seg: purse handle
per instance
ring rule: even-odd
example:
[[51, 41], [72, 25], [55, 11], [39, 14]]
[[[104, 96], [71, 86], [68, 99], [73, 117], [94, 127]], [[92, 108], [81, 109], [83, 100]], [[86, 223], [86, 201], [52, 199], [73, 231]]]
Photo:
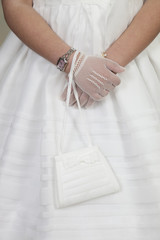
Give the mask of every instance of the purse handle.
[[73, 57], [73, 58], [70, 71], [68, 77], [69, 75], [68, 87], [67, 91], [66, 108], [64, 113], [63, 124], [62, 130], [59, 141], [58, 146], [58, 153], [59, 155], [62, 154], [62, 143], [64, 139], [64, 135], [65, 125], [67, 119], [66, 118], [66, 113], [69, 108], [69, 100], [71, 92], [71, 84], [73, 87], [73, 89], [75, 97], [77, 101], [78, 106], [80, 113], [81, 119], [84, 123], [86, 128], [86, 130], [89, 146], [93, 146], [89, 132], [87, 127], [87, 123], [84, 121], [84, 117], [82, 109], [79, 102], [78, 95], [75, 85], [75, 82], [73, 80], [73, 72], [75, 64], [76, 59], [78, 54], [79, 54], [79, 51], [76, 51]]

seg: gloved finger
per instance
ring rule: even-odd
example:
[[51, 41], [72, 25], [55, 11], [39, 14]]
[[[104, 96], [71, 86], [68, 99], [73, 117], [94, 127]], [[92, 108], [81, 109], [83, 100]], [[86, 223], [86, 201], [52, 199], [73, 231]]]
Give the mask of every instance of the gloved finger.
[[80, 106], [82, 107], [88, 102], [89, 96], [87, 93], [83, 92], [82, 93], [80, 97]]
[[98, 93], [97, 92], [93, 93], [90, 97], [95, 101], [102, 101], [103, 100], [103, 96], [102, 96]]
[[[76, 92], [81, 91], [81, 95], [80, 93], [78, 97], [80, 105], [82, 108], [84, 104], [88, 101], [89, 95], [84, 92], [79, 88], [78, 87], [78, 91]], [[78, 104], [77, 101], [72, 105], [77, 108], [78, 108]]]
[[[92, 74], [90, 74], [90, 80], [92, 80], [93, 84], [96, 80], [96, 84], [98, 84], [100, 89], [100, 87], [102, 87], [107, 89], [111, 91], [112, 89], [113, 91], [113, 87], [114, 87], [120, 83], [120, 80], [118, 76], [114, 74], [104, 66], [105, 70], [104, 68], [105, 76], [104, 75], [104, 74], [97, 73], [94, 69], [92, 72]], [[114, 85], [113, 83], [114, 81]]]
[[69, 106], [72, 106], [76, 101], [73, 90], [73, 88], [70, 96]]
[[[82, 93], [80, 97], [79, 98], [80, 106], [83, 107], [87, 104], [90, 98], [90, 96], [86, 93], [82, 91]], [[78, 108], [78, 104], [77, 101], [74, 105], [74, 107]], [[92, 100], [93, 102], [93, 99]]]
[[114, 83], [113, 85], [113, 80], [111, 80], [107, 78], [105, 79], [107, 80], [102, 80], [103, 82], [103, 87], [100, 88], [103, 89], [107, 89], [108, 91], [112, 91], [115, 87]]
[[[68, 88], [68, 86], [66, 86], [60, 97], [60, 98], [62, 101], [66, 101], [67, 94]], [[73, 91], [73, 87], [71, 85], [71, 92], [69, 101], [69, 105], [74, 103], [75, 101], [75, 99]]]
[[88, 108], [96, 102], [90, 97], [89, 97], [88, 101], [83, 107], [87, 109]]
[[[76, 84], [76, 90], [78, 95], [78, 99], [81, 99], [80, 98], [83, 93], [83, 92]], [[74, 97], [75, 100], [72, 105], [73, 107], [77, 102], [77, 101], [75, 97], [75, 94]], [[79, 101], [80, 101], [81, 100], [79, 100]], [[77, 104], [77, 106], [78, 106], [78, 105]]]
[[121, 72], [125, 71], [125, 68], [120, 65], [116, 62], [115, 62], [112, 60], [107, 58], [106, 61], [105, 65], [106, 65], [107, 68], [115, 73], [121, 73]]
[[106, 97], [110, 91], [107, 89], [100, 89], [99, 93], [102, 97]]
[[115, 86], [112, 82], [108, 81], [105, 85], [105, 89], [109, 91], [113, 91], [115, 87]]
[[121, 82], [120, 78], [118, 77], [120, 76], [118, 76], [109, 70], [107, 70], [104, 77], [108, 80], [106, 81], [109, 82], [115, 86], [118, 86]]
[[[88, 102], [82, 106], [80, 107], [84, 108], [87, 108], [92, 105], [95, 101], [90, 97], [88, 98]], [[78, 106], [77, 101], [73, 106], [76, 108], [78, 108]]]
[[[100, 86], [96, 83], [94, 84], [98, 85], [96, 87], [93, 83], [95, 82], [94, 81], [90, 81], [92, 82], [88, 81], [90, 82], [88, 86], [90, 85], [91, 87], [86, 88], [88, 89], [83, 89], [80, 85], [79, 87], [79, 83], [75, 83], [77, 84], [80, 89], [81, 87], [81, 90], [89, 95], [94, 101], [98, 101], [102, 100], [102, 95], [101, 97], [98, 93]], [[93, 89], [94, 87], [94, 91]]]

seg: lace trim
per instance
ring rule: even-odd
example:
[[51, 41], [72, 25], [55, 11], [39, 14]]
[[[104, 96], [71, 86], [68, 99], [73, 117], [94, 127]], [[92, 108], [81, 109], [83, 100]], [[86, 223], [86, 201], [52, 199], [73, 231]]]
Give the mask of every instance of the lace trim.
[[75, 74], [78, 70], [82, 63], [85, 57], [85, 55], [81, 53], [80, 54], [78, 57], [78, 58], [74, 67], [73, 73]]

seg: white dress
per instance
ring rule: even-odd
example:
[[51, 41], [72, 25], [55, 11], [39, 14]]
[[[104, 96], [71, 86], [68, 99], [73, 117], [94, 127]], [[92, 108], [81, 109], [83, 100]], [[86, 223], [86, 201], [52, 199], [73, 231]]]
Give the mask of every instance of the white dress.
[[[121, 184], [122, 190], [118, 193], [105, 196], [70, 207], [59, 209], [54, 208], [54, 186], [53, 165], [54, 157], [57, 153], [57, 140], [61, 132], [65, 107], [65, 103], [59, 99], [66, 83], [65, 74], [57, 70], [56, 66], [37, 54], [29, 48], [11, 31], [0, 50], [0, 190], [0, 240], [160, 240], [160, 39], [159, 34], [154, 40], [140, 55], [126, 66], [126, 71], [120, 74], [121, 84], [102, 101], [96, 103], [85, 111], [90, 133], [94, 144], [98, 145], [103, 153], [107, 157]], [[106, 49], [120, 36], [143, 5], [143, 0], [34, 0], [33, 8], [41, 14], [55, 32], [71, 46], [88, 54], [98, 54]], [[79, 120], [79, 110], [71, 106], [66, 125], [66, 129], [63, 152], [74, 150], [87, 145], [86, 135]]]

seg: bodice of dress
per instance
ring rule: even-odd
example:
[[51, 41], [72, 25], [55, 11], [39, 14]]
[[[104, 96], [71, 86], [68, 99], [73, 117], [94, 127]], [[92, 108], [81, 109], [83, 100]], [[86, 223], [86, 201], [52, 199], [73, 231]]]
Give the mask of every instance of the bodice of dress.
[[126, 0], [33, 0], [34, 3], [45, 4], [53, 5], [58, 4], [75, 4], [79, 3], [78, 4], [82, 3], [93, 4], [111, 4], [112, 6], [112, 3], [117, 3], [118, 6], [118, 3], [122, 3], [126, 1], [126, 3], [129, 2], [130, 4], [134, 4], [137, 5], [137, 4], [145, 2], [145, 0], [128, 0], [130, 1]]
[[[71, 44], [69, 34], [70, 30], [70, 26], [74, 26], [74, 37], [72, 36], [76, 40], [75, 46], [81, 46], [80, 42], [85, 40], [90, 39], [88, 43], [86, 43], [86, 47], [85, 52], [89, 49], [90, 42], [94, 41], [94, 45], [95, 53], [99, 52], [99, 48], [106, 48], [118, 38], [121, 34], [127, 27], [133, 18], [142, 6], [143, 4], [143, 0], [33, 0], [34, 7], [45, 19], [50, 25], [55, 32], [64, 40]], [[51, 14], [52, 16], [48, 22], [48, 14]], [[68, 34], [66, 39], [64, 35], [65, 35], [64, 31], [69, 33]], [[98, 47], [97, 43], [101, 41], [101, 47]], [[102, 39], [102, 32], [105, 35]]]
[[61, 4], [59, 3], [64, 4], [72, 4], [81, 3], [96, 4], [105, 3], [113, 1], [114, 0], [35, 0], [32, 2], [37, 2], [45, 4]]

